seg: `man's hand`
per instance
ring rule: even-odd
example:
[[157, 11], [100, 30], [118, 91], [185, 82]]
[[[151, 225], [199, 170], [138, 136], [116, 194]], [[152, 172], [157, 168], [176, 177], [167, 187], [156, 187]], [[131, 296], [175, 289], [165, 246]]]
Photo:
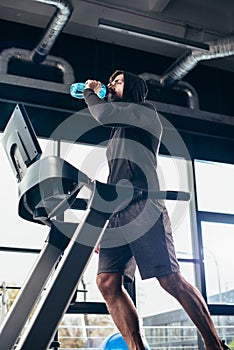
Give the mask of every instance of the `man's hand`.
[[100, 92], [101, 88], [101, 83], [100, 81], [92, 80], [89, 79], [85, 82], [86, 88], [90, 88], [91, 89], [97, 94]]

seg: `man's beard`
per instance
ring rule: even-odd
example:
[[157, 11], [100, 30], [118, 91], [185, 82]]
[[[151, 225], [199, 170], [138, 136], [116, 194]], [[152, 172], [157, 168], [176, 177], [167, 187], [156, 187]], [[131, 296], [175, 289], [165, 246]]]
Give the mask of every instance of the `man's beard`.
[[108, 98], [108, 102], [118, 102], [122, 101], [122, 98], [118, 97], [118, 95], [111, 91], [109, 91]]

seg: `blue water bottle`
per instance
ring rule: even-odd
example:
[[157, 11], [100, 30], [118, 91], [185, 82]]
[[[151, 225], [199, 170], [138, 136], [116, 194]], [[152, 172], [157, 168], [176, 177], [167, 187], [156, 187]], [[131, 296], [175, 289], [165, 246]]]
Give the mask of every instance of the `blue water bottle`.
[[[75, 98], [82, 99], [84, 98], [83, 92], [85, 88], [86, 84], [81, 82], [77, 82], [79, 83], [75, 83], [70, 86], [70, 92], [71, 96]], [[102, 82], [101, 84], [101, 89], [99, 93], [98, 92], [98, 97], [102, 99], [103, 98], [106, 96], [106, 87]]]

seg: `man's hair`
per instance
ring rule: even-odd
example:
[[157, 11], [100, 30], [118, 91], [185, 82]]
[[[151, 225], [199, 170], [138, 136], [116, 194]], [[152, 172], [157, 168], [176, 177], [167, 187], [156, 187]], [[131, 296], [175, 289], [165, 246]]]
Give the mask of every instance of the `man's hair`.
[[121, 101], [124, 102], [132, 102], [136, 103], [140, 102], [144, 102], [148, 92], [148, 88], [146, 83], [142, 78], [135, 74], [122, 70], [118, 69], [111, 75], [109, 81], [112, 82], [118, 75], [123, 74], [124, 76], [124, 86], [123, 95]]
[[109, 81], [112, 82], [116, 77], [117, 76], [121, 74], [124, 74], [124, 71], [122, 70], [117, 70], [110, 76]]

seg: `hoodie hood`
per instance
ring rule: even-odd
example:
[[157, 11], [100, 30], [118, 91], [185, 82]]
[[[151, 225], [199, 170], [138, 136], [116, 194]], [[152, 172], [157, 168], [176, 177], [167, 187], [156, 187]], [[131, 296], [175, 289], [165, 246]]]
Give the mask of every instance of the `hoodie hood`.
[[129, 72], [123, 71], [124, 77], [124, 88], [122, 100], [124, 102], [131, 102], [133, 103], [144, 102], [148, 92], [148, 89], [146, 83], [143, 79], [138, 76], [134, 74]]

